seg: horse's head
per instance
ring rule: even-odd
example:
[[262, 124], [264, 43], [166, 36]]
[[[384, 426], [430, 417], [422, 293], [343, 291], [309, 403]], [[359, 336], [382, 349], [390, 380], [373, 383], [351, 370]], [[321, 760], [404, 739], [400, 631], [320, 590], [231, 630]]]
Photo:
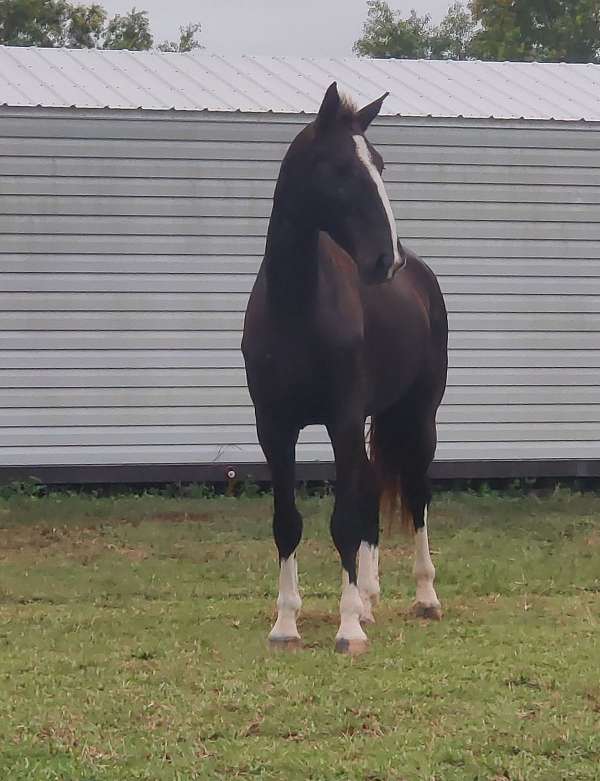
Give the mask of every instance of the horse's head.
[[364, 133], [379, 112], [387, 93], [359, 111], [339, 95], [335, 82], [327, 90], [315, 121], [301, 132], [290, 148], [284, 164], [297, 185], [297, 206], [303, 216], [331, 235], [355, 260], [362, 279], [368, 283], [379, 282], [391, 277], [396, 269], [401, 265], [395, 221], [381, 175], [383, 168], [383, 159], [366, 139]]

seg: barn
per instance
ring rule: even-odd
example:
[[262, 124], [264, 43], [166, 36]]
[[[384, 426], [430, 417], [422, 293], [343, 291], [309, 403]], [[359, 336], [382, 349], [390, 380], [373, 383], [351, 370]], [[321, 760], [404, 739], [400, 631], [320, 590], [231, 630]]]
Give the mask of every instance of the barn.
[[[439, 446], [433, 474], [444, 477], [600, 475], [600, 65], [299, 59], [114, 51], [80, 51], [0, 47], [0, 408], [0, 477], [3, 481], [34, 476], [46, 482], [94, 482], [222, 479], [231, 467], [241, 476], [265, 477], [239, 347], [245, 302], [262, 255], [275, 178], [287, 144], [316, 111], [325, 88], [333, 79], [361, 104], [391, 92], [369, 136], [386, 160], [385, 178], [403, 243], [419, 252], [437, 273], [446, 296], [451, 328], [449, 386], [439, 416]], [[331, 476], [331, 454], [324, 430], [317, 427], [305, 430], [298, 449], [299, 475], [307, 479]]]

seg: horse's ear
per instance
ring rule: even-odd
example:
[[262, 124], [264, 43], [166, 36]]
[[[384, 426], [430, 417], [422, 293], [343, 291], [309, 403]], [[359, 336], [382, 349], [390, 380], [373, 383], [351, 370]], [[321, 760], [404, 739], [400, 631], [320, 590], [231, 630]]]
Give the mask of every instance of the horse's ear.
[[325, 128], [333, 123], [337, 117], [340, 104], [340, 98], [337, 87], [337, 83], [333, 82], [328, 88], [321, 104], [317, 117], [316, 124], [319, 129]]
[[387, 92], [376, 100], [356, 112], [356, 119], [363, 132], [368, 128], [371, 123], [380, 112], [383, 102], [390, 92]]

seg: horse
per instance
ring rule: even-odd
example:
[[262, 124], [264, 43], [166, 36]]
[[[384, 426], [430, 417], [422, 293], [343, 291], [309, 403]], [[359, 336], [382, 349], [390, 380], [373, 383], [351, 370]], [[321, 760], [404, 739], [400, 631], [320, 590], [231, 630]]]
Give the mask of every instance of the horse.
[[[340, 94], [335, 82], [328, 87], [315, 120], [298, 134], [284, 155], [274, 193], [264, 255], [246, 308], [242, 345], [248, 388], [254, 407], [258, 440], [271, 471], [273, 496], [273, 535], [279, 558], [279, 589], [276, 620], [268, 638], [273, 647], [295, 647], [302, 642], [296, 625], [300, 607], [296, 551], [302, 536], [302, 518], [295, 503], [295, 450], [300, 430], [311, 424], [324, 424], [332, 443], [336, 470], [335, 500], [329, 528], [343, 567], [339, 622], [335, 650], [353, 655], [369, 648], [363, 625], [374, 621], [373, 609], [379, 598], [378, 553], [381, 509], [391, 511], [414, 529], [416, 596], [414, 615], [430, 619], [441, 619], [441, 606], [434, 587], [435, 572], [428, 545], [427, 512], [431, 497], [428, 470], [436, 449], [436, 414], [446, 386], [448, 326], [444, 299], [433, 272], [398, 240], [396, 225], [382, 177], [383, 159], [364, 135], [389, 93], [360, 109]], [[367, 449], [365, 426], [370, 417], [370, 441]]]

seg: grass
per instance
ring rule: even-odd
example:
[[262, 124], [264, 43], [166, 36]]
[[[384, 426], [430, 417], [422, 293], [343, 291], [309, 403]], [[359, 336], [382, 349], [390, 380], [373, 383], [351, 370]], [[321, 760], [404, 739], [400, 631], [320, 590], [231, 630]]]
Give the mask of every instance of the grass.
[[407, 615], [412, 595], [410, 541], [398, 535], [386, 536], [381, 557], [383, 596], [369, 654], [353, 659], [333, 654], [339, 594], [339, 566], [327, 532], [330, 499], [304, 499], [305, 536], [298, 559], [305, 607], [300, 627], [306, 648], [297, 654], [269, 654], [265, 642], [276, 598], [276, 563], [270, 535], [270, 499], [174, 498], [152, 495], [112, 497], [15, 495], [0, 500], [0, 778], [4, 781], [103, 781], [225, 779], [380, 781], [585, 781], [600, 778], [600, 498], [559, 491], [547, 498], [439, 494], [430, 513], [432, 547], [446, 619], [437, 625], [414, 621]]

